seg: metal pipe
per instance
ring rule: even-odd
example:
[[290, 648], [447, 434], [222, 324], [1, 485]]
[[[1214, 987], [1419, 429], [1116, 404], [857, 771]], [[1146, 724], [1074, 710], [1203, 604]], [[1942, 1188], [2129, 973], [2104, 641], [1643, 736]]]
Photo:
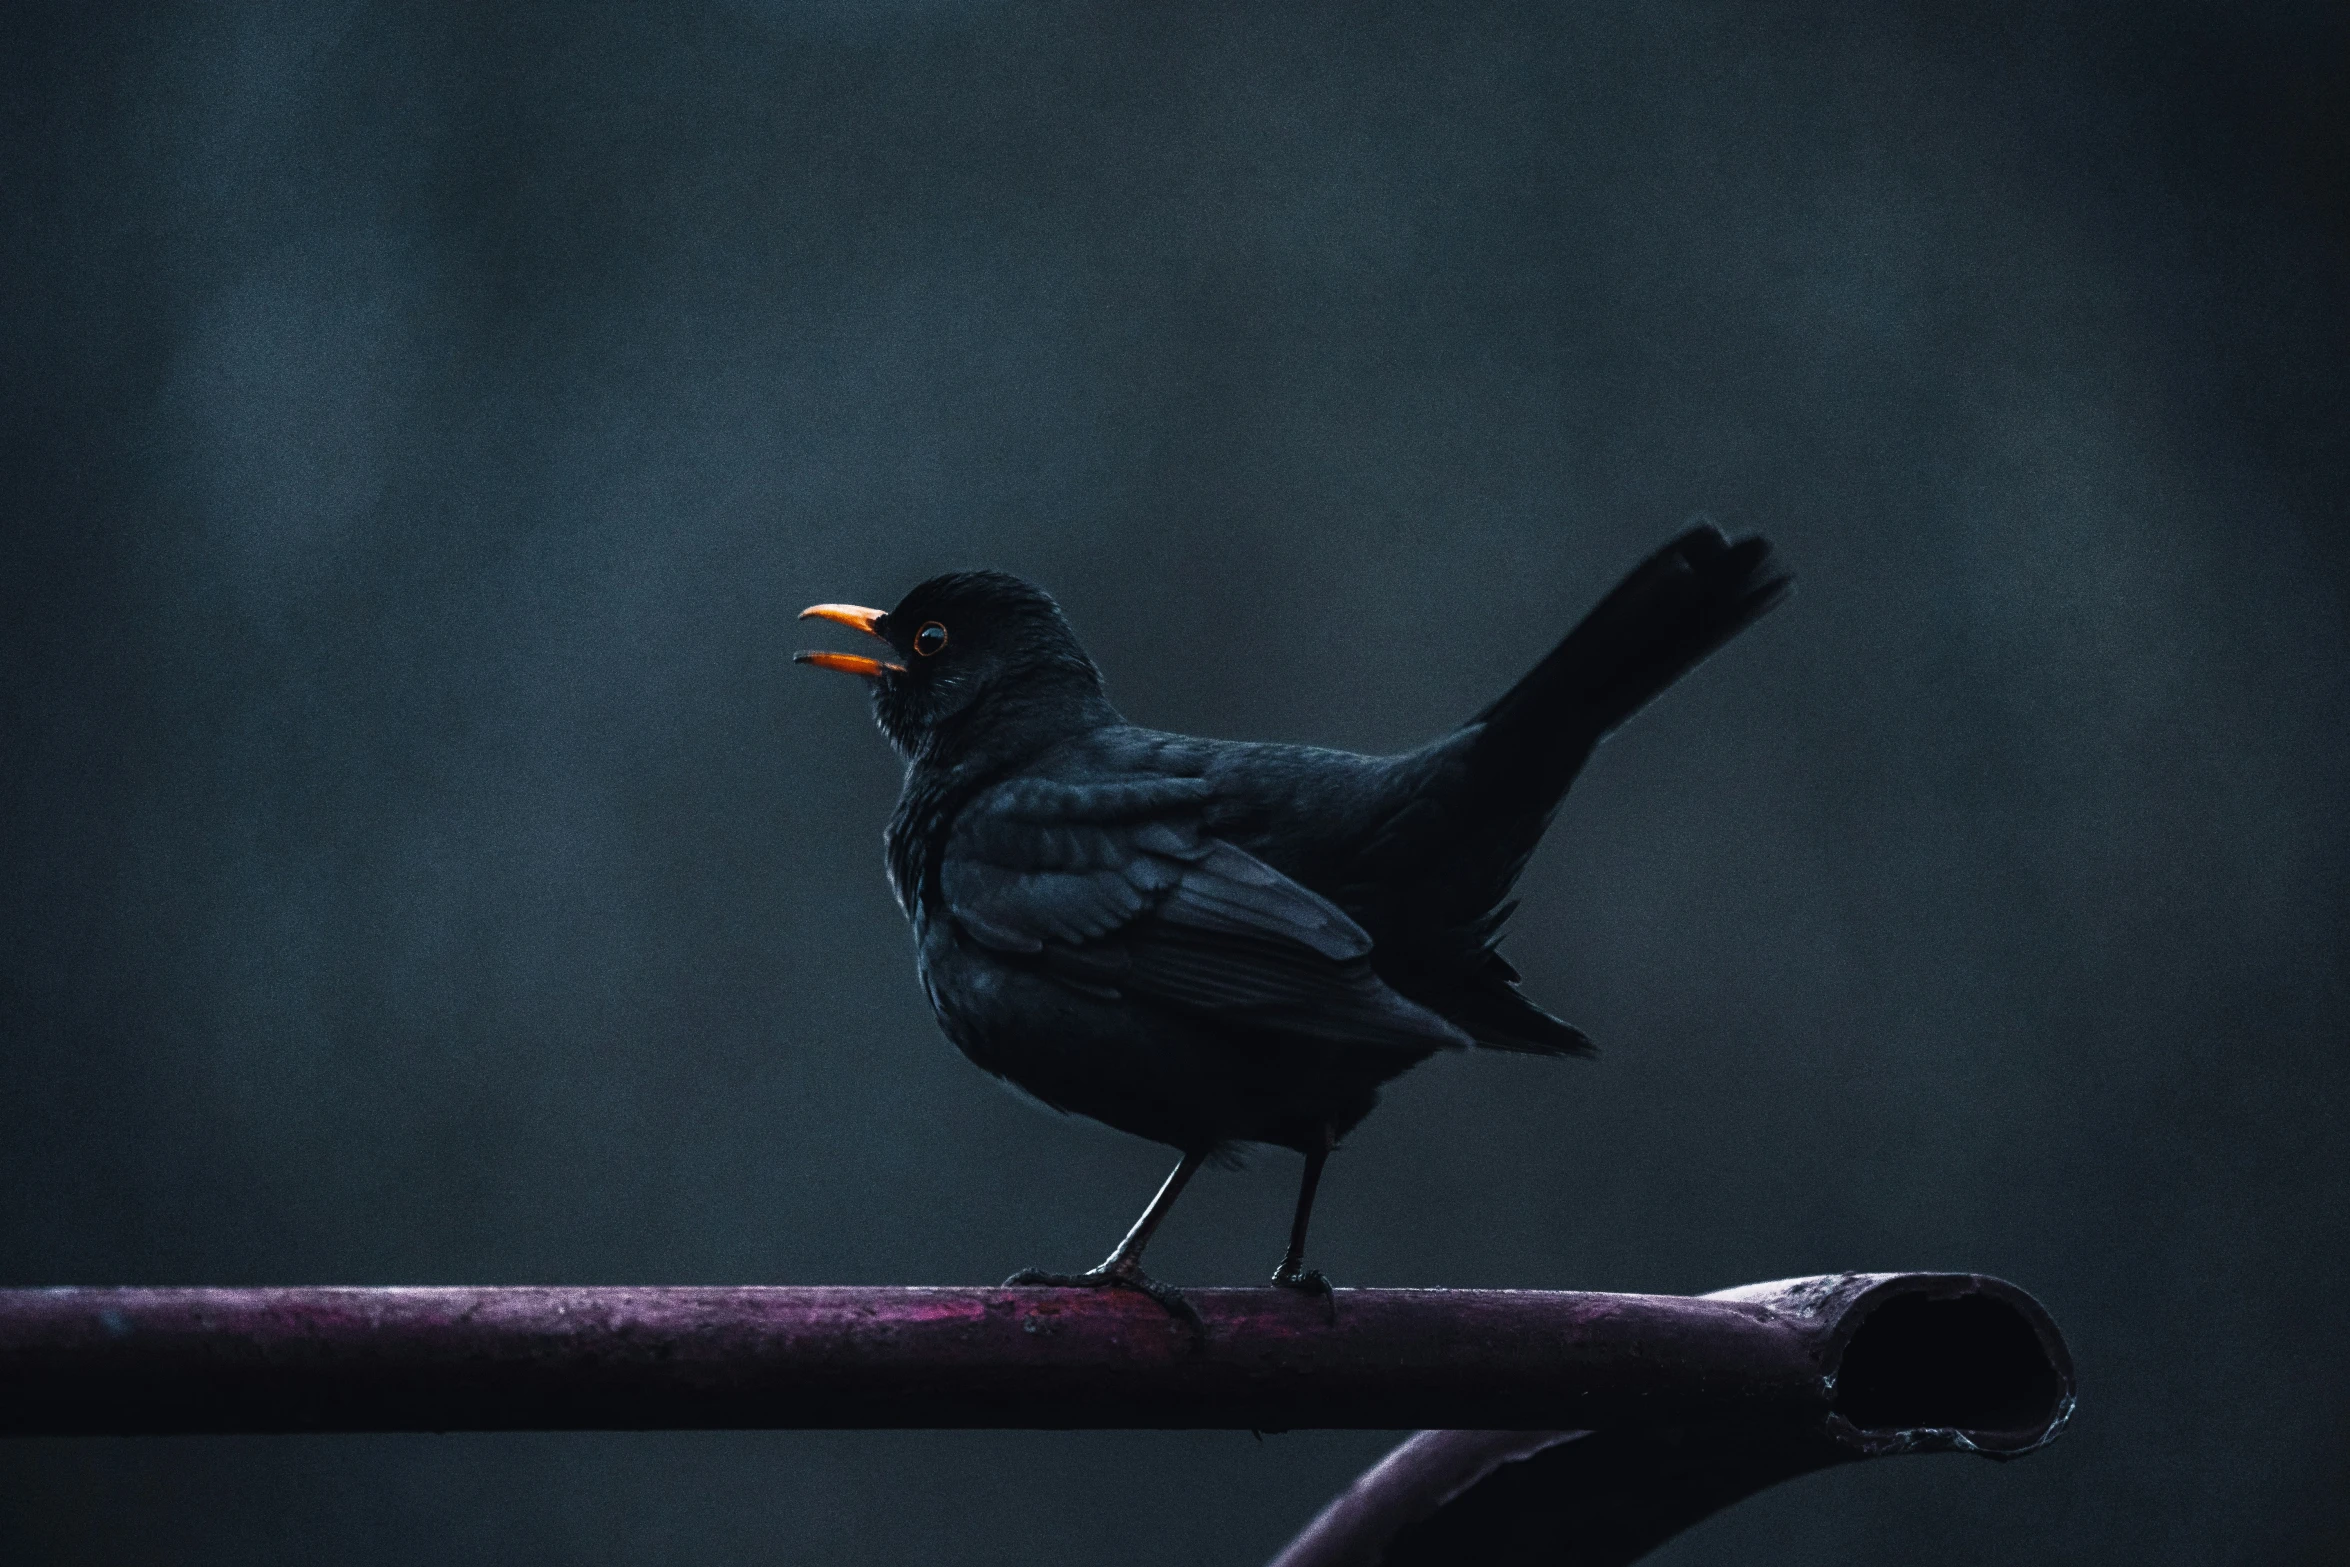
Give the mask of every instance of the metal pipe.
[[1691, 1524], [1769, 1485], [1834, 1464], [1906, 1453], [1956, 1451], [2009, 1460], [2037, 1450], [2060, 1435], [2076, 1403], [2073, 1370], [2061, 1334], [2036, 1300], [2006, 1282], [1975, 1275], [1837, 1275], [1744, 1287], [1704, 1299], [1767, 1308], [1781, 1321], [1802, 1324], [1825, 1397], [1801, 1410], [1726, 1403], [1687, 1419], [1634, 1420], [1598, 1429], [1548, 1431], [1430, 1430], [1407, 1440], [1333, 1502], [1276, 1558], [1273, 1567], [1360, 1567], [1472, 1562], [1488, 1567], [1612, 1567], [1632, 1561]]
[[1734, 1411], [1779, 1424], [1833, 1419], [1838, 1395], [1820, 1318], [1780, 1294], [1706, 1298], [1524, 1291], [1338, 1290], [1334, 1304], [1272, 1289], [1191, 1290], [1205, 1336], [1131, 1292], [1022, 1288], [295, 1288], [27, 1288], [0, 1291], [0, 1432], [13, 1434], [570, 1429], [963, 1427], [1134, 1428], [1454, 1427], [1549, 1430], [1685, 1421]]

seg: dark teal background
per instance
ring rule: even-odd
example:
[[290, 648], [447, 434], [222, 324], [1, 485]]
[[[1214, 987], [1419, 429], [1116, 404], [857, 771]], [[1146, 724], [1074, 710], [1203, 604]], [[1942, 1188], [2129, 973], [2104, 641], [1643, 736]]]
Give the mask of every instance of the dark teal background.
[[[1597, 1063], [1446, 1059], [1406, 1079], [1331, 1166], [1316, 1257], [1343, 1282], [1691, 1290], [1840, 1268], [1978, 1268], [2034, 1289], [2072, 1334], [2085, 1397], [2073, 1435], [2022, 1466], [1920, 1460], [1810, 1478], [1700, 1528], [1665, 1563], [2322, 1563], [2350, 1554], [2347, 470], [2349, 43], [2338, 5], [1602, 5], [306, 4], [9, 7], [0, 48], [0, 1283], [976, 1282], [1098, 1258], [1164, 1173], [1162, 1151], [1015, 1102], [935, 1035], [878, 862], [896, 771], [851, 682], [788, 667], [806, 602], [880, 602], [942, 568], [1001, 565], [1056, 590], [1131, 717], [1169, 728], [1380, 749], [1414, 745], [1489, 700], [1630, 564], [1700, 510], [1779, 541], [1798, 595], [1604, 747], [1533, 866], [1509, 950], [1535, 994], [1601, 1042]], [[0, 1446], [0, 1559], [14, 1563], [1258, 1562], [1390, 1437], [914, 1433], [16, 1442]], [[1296, 1164], [1284, 1153], [1197, 1182], [1152, 1253], [1177, 1282], [1254, 1281], [1278, 1259]]]

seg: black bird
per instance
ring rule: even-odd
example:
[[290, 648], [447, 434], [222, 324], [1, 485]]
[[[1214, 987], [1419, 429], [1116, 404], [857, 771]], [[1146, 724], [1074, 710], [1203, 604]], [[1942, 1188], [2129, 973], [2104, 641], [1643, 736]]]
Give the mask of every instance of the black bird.
[[1438, 1051], [1474, 1047], [1551, 1056], [1590, 1054], [1589, 1039], [1527, 998], [1495, 944], [1515, 905], [1509, 895], [1558, 804], [1598, 741], [1779, 600], [1789, 585], [1760, 536], [1733, 543], [1701, 524], [1646, 559], [1509, 692], [1454, 731], [1409, 754], [1377, 757], [1305, 746], [1208, 740], [1130, 725], [1105, 698], [1102, 678], [1046, 592], [1003, 572], [959, 572], [924, 581], [888, 612], [831, 603], [804, 610], [886, 641], [890, 659], [807, 651], [796, 660], [868, 678], [877, 724], [908, 762], [901, 796], [886, 833], [887, 871], [916, 936], [918, 969], [945, 1035], [973, 1062], [1045, 1103], [1179, 1149], [1181, 1162], [1105, 1262], [1084, 1275], [1019, 1274], [1011, 1280], [1141, 1288], [1188, 1315], [1178, 1296], [1142, 1275], [1138, 1258], [1168, 1208], [1204, 1159], [1249, 1143], [1288, 1146], [1306, 1158], [1289, 1246], [1273, 1282], [1327, 1292], [1327, 1280], [1303, 1267], [1308, 1218], [1326, 1156], [1375, 1105], [1379, 1086]]

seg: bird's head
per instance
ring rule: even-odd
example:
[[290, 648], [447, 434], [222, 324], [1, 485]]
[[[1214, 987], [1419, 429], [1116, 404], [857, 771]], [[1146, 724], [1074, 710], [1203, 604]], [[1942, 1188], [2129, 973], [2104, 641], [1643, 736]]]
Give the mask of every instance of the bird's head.
[[955, 761], [972, 752], [1030, 745], [1118, 718], [1102, 694], [1102, 680], [1049, 594], [1016, 577], [992, 570], [939, 575], [917, 586], [888, 612], [851, 605], [821, 604], [803, 610], [800, 619], [820, 618], [852, 627], [886, 644], [887, 657], [800, 651], [793, 661], [856, 675], [870, 682], [876, 722], [902, 755]]

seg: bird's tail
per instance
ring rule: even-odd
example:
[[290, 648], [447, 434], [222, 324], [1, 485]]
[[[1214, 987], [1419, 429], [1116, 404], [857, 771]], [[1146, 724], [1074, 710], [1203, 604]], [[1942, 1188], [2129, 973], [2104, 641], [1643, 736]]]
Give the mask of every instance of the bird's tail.
[[1394, 881], [1411, 889], [1397, 921], [1413, 928], [1403, 947], [1417, 959], [1390, 976], [1414, 1000], [1441, 1014], [1488, 1048], [1547, 1055], [1587, 1055], [1593, 1046], [1581, 1032], [1543, 1010], [1519, 991], [1517, 974], [1494, 948], [1513, 907], [1509, 894], [1558, 804], [1600, 739], [1780, 600], [1790, 584], [1760, 536], [1731, 543], [1709, 523], [1687, 530], [1632, 571], [1533, 670], [1457, 732], [1414, 758], [1442, 757], [1442, 802], [1429, 798], [1399, 815], [1389, 829]]
[[1783, 598], [1791, 580], [1777, 568], [1768, 541], [1756, 535], [1732, 543], [1708, 522], [1688, 529], [1633, 570], [1532, 670], [1470, 722], [1480, 731], [1466, 759], [1489, 803], [1531, 805], [1545, 822], [1599, 740]]

